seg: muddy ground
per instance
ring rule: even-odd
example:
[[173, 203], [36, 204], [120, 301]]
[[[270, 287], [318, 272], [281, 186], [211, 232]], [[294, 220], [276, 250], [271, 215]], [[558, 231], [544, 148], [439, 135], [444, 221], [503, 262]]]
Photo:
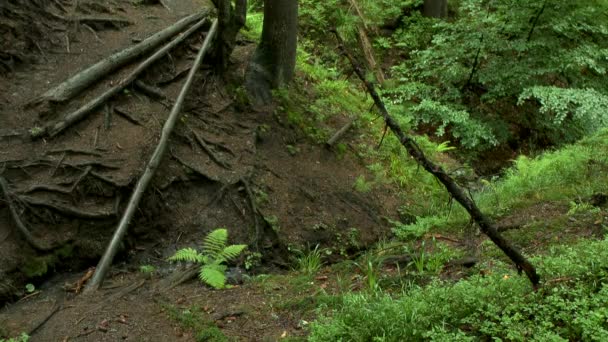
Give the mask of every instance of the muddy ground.
[[[80, 70], [211, 4], [203, 1], [169, 0], [150, 5], [123, 0], [91, 1], [5, 1], [0, 6], [0, 174], [7, 181], [9, 197], [24, 224], [47, 251], [35, 250], [18, 231], [6, 198], [0, 199], [0, 304], [6, 304], [0, 316], [0, 337], [26, 332], [36, 341], [80, 340], [97, 341], [133, 340], [152, 341], [193, 340], [193, 335], [170, 319], [170, 308], [198, 302], [213, 323], [217, 321], [226, 334], [243, 340], [260, 340], [302, 335], [301, 317], [277, 316], [259, 292], [261, 288], [244, 285], [223, 291], [212, 291], [193, 281], [169, 291], [158, 291], [158, 285], [176, 269], [165, 260], [179, 248], [199, 245], [206, 233], [218, 227], [228, 228], [232, 243], [248, 243], [250, 253], [259, 252], [262, 260], [246, 273], [277, 272], [290, 268], [292, 251], [317, 245], [337, 251], [331, 255], [337, 260], [391, 234], [386, 218], [397, 217], [398, 199], [391, 191], [380, 186], [364, 194], [352, 189], [356, 178], [369, 172], [352, 154], [340, 155], [323, 146], [313, 144], [274, 107], [251, 110], [239, 95], [238, 84], [254, 45], [242, 39], [234, 53], [231, 82], [215, 74], [210, 60], [200, 69], [183, 109], [183, 115], [172, 136], [169, 150], [130, 226], [130, 230], [103, 290], [88, 297], [73, 293], [74, 285], [97, 263], [158, 140], [162, 126], [205, 34], [201, 31], [157, 63], [138, 80], [160, 89], [166, 98], [158, 99], [136, 87], [130, 87], [103, 107], [56, 137], [30, 140], [31, 129], [61, 118], [127, 75], [138, 62], [110, 74], [73, 100], [45, 107], [31, 105], [36, 97]], [[142, 265], [154, 265], [158, 271], [152, 279], [143, 279], [137, 268]], [[333, 119], [330, 128], [337, 129], [347, 121], [347, 117]], [[87, 22], [91, 18], [120, 18], [115, 22]], [[34, 284], [37, 290], [27, 297], [25, 284]], [[279, 286], [275, 291], [288, 295], [293, 289]], [[315, 290], [315, 284], [298, 293]]]

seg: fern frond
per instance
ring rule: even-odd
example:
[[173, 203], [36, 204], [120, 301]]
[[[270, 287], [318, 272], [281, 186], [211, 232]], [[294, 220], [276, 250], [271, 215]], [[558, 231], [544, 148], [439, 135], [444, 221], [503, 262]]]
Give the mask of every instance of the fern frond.
[[200, 263], [202, 260], [202, 255], [197, 252], [194, 248], [188, 247], [189, 248], [184, 248], [177, 251], [176, 252], [173, 256], [168, 259], [170, 261], [183, 261], [196, 263]]
[[239, 245], [231, 245], [224, 248], [220, 256], [220, 258], [224, 261], [229, 261], [236, 258], [247, 246], [248, 245], [241, 244]]
[[224, 288], [226, 280], [224, 273], [224, 268], [217, 264], [208, 264], [210, 265], [205, 265], [201, 267], [199, 274], [199, 279], [212, 287], [216, 289], [220, 289]]
[[214, 230], [208, 234], [204, 241], [203, 248], [203, 252], [208, 255], [213, 259], [215, 259], [221, 254], [223, 250], [226, 245], [228, 234], [227, 229], [223, 228], [218, 229]]

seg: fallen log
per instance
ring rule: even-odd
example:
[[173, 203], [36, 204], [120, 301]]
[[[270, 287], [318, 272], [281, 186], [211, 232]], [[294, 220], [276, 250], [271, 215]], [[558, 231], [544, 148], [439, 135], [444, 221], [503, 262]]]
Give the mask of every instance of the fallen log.
[[85, 288], [85, 292], [91, 292], [99, 289], [111, 264], [129, 224], [149, 183], [152, 179], [167, 149], [168, 142], [175, 125], [179, 118], [182, 105], [204, 56], [217, 32], [218, 22], [216, 18], [213, 23], [195, 60], [183, 87], [168, 118], [163, 127], [161, 134], [160, 140], [133, 192], [118, 226], [102, 258], [97, 265], [96, 270], [91, 280]]
[[167, 54], [169, 51], [182, 42], [207, 22], [207, 19], [202, 19], [185, 32], [171, 41], [151, 56], [141, 63], [125, 78], [116, 85], [107, 90], [100, 95], [74, 111], [65, 115], [62, 119], [54, 123], [51, 123], [41, 128], [37, 127], [30, 130], [30, 138], [35, 139], [47, 135], [53, 137], [60, 133], [64, 130], [85, 117], [128, 86], [135, 81], [140, 74], [151, 65]]
[[33, 101], [29, 104], [38, 104], [44, 102], [64, 102], [72, 98], [93, 84], [97, 80], [106, 76], [113, 71], [132, 61], [136, 58], [152, 50], [171, 37], [175, 35], [191, 24], [201, 19], [207, 15], [208, 11], [204, 11], [184, 18], [172, 25], [160, 31], [137, 44], [129, 47], [106, 58], [80, 72], [53, 88], [49, 90]]
[[426, 157], [423, 151], [413, 139], [402, 131], [398, 123], [389, 113], [374, 85], [366, 78], [363, 70], [351, 54], [347, 51], [343, 40], [335, 29], [333, 32], [338, 41], [340, 50], [349, 60], [355, 72], [367, 89], [380, 113], [383, 117], [386, 124], [397, 137], [410, 156], [415, 159], [417, 163], [444, 185], [449, 194], [460, 203], [478, 225], [483, 233], [489, 237], [514, 263], [519, 271], [524, 271], [532, 284], [535, 290], [538, 288], [540, 280], [535, 268], [520, 251], [500, 234], [496, 226], [489, 217], [482, 213], [475, 203], [440, 165], [434, 163]]

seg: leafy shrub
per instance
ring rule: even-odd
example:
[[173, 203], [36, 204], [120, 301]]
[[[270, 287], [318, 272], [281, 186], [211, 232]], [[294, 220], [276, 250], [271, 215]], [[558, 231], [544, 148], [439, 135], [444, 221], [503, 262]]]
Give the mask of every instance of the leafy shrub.
[[173, 256], [168, 259], [171, 261], [182, 261], [200, 264], [199, 279], [203, 282], [217, 289], [221, 289], [225, 287], [226, 278], [225, 273], [227, 266], [223, 263], [235, 259], [246, 247], [246, 245], [234, 245], [226, 246], [228, 235], [227, 229], [221, 228], [210, 232], [204, 240], [202, 252], [199, 252], [193, 248], [185, 248], [177, 251]]
[[[598, 0], [589, 2], [555, 1], [550, 4], [540, 0], [527, 2], [462, 0], [456, 4], [454, 21], [436, 21], [430, 26], [428, 18], [413, 16], [402, 23], [404, 28], [393, 33], [394, 47], [402, 50], [410, 57], [392, 69], [396, 85], [385, 90], [385, 95], [396, 104], [402, 104], [407, 110], [405, 114], [414, 117], [413, 123], [418, 127], [432, 125], [438, 137], [448, 133], [468, 149], [483, 149], [521, 139], [543, 146], [573, 141], [608, 124], [606, 73], [608, 69], [608, 29], [597, 17], [606, 18], [607, 2]], [[426, 32], [418, 36], [408, 32]]]

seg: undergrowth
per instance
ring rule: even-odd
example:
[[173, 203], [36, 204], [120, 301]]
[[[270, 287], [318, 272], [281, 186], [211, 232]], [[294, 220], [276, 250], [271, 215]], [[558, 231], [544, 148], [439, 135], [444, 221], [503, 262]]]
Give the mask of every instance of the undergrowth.
[[504, 264], [495, 265], [490, 274], [474, 276], [456, 283], [444, 282], [437, 280], [427, 286], [415, 286], [397, 295], [364, 292], [347, 294], [343, 298], [343, 304], [333, 308], [321, 308], [328, 311], [312, 328], [311, 341], [347, 340], [352, 341], [391, 341], [414, 340], [448, 341], [469, 341], [499, 338], [514, 341], [566, 341], [570, 340], [605, 341], [608, 337], [608, 241], [584, 241], [572, 247], [554, 247], [549, 256], [532, 258], [544, 280], [544, 287], [536, 293], [532, 291], [526, 278], [518, 276]]

